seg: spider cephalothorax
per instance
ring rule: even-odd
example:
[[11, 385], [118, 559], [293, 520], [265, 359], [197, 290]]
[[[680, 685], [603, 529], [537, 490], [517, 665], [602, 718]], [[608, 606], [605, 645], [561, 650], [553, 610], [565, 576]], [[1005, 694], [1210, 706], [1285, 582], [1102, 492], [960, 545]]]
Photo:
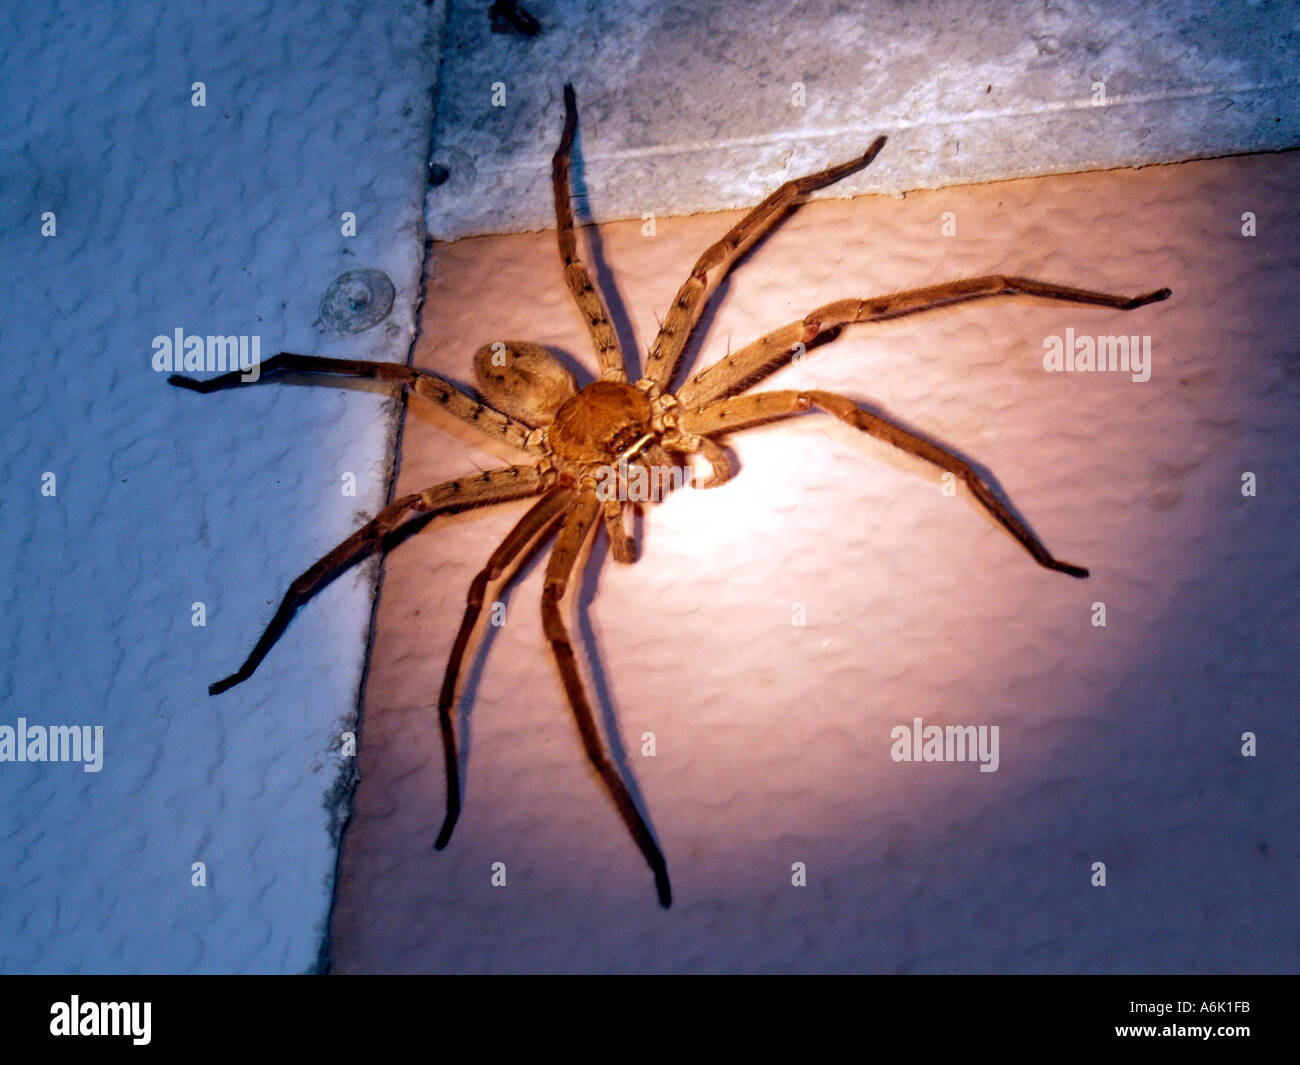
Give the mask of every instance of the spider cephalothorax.
[[629, 457], [628, 453], [639, 441], [652, 436], [651, 425], [653, 413], [650, 401], [644, 392], [624, 382], [604, 380], [587, 385], [560, 408], [547, 432], [547, 443], [558, 458], [582, 466], [613, 463]]
[[[509, 413], [531, 427], [527, 446], [541, 455], [537, 467], [544, 488], [560, 485], [599, 498], [616, 557], [626, 563], [634, 560], [635, 551], [623, 523], [623, 503], [643, 499], [660, 501], [670, 488], [686, 482], [686, 468], [671, 464], [671, 453], [686, 456], [701, 452], [712, 466], [712, 477], [702, 482], [690, 470], [690, 482], [697, 487], [712, 487], [730, 478], [730, 468], [722, 449], [708, 440], [680, 432], [676, 412], [677, 400], [646, 377], [633, 385], [614, 372], [579, 389], [571, 374], [546, 350], [526, 341], [503, 341], [482, 346], [472, 360], [479, 389], [496, 409]], [[652, 488], [642, 496], [627, 486], [637, 473], [651, 474]]]
[[[569, 157], [576, 125], [576, 101], [571, 86], [564, 86], [565, 126], [552, 166], [559, 248], [565, 281], [588, 328], [598, 358], [598, 378], [582, 388], [554, 356], [536, 344], [516, 341], [487, 343], [473, 356], [481, 401], [438, 375], [402, 365], [281, 353], [263, 363], [259, 382], [291, 373], [349, 376], [401, 383], [466, 423], [525, 454], [529, 461], [446, 482], [397, 499], [294, 581], [240, 670], [208, 688], [215, 695], [250, 677], [302, 605], [345, 569], [386, 547], [392, 534], [422, 516], [530, 497], [536, 498], [473, 580], [439, 695], [438, 712], [444, 747], [448, 808], [434, 847], [446, 846], [459, 815], [460, 793], [453, 714], [458, 676], [490, 586], [530, 550], [554, 534], [542, 595], [542, 620], [586, 754], [655, 876], [660, 903], [670, 905], [671, 893], [665, 860], [605, 747], [583, 685], [560, 606], [584, 546], [602, 519], [616, 560], [631, 563], [636, 556], [622, 519], [626, 493], [609, 490], [610, 476], [621, 486], [631, 472], [669, 469], [672, 456], [701, 457], [713, 471], [705, 486], [724, 482], [733, 472], [715, 436], [818, 409], [949, 472], [1042, 566], [1082, 579], [1089, 571], [1053, 557], [1028, 527], [1009, 510], [970, 464], [949, 450], [838, 394], [819, 390], [748, 392], [751, 387], [811, 348], [835, 340], [849, 324], [900, 318], [945, 305], [1007, 295], [1030, 295], [1059, 301], [1128, 310], [1169, 297], [1167, 288], [1131, 298], [1012, 276], [988, 275], [880, 297], [839, 299], [725, 356], [669, 392], [681, 355], [710, 295], [740, 255], [808, 194], [867, 166], [886, 143], [881, 136], [857, 159], [784, 184], [703, 253], [679, 290], [648, 353], [643, 377], [633, 383], [605, 306], [577, 250], [569, 187]], [[169, 382], [202, 393], [248, 384], [237, 371], [202, 382], [174, 374]]]

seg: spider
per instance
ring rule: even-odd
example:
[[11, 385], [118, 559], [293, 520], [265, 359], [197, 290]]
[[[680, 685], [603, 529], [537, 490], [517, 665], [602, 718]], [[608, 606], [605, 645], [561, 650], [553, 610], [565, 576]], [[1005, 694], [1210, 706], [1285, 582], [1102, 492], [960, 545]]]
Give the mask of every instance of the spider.
[[542, 621], [586, 754], [652, 872], [660, 904], [671, 906], [671, 888], [665, 859], [605, 747], [584, 687], [561, 608], [584, 545], [602, 523], [617, 563], [635, 562], [636, 550], [625, 526], [626, 493], [608, 491], [608, 471], [617, 470], [620, 486], [630, 472], [654, 473], [670, 468], [674, 456], [699, 461], [710, 470], [707, 481], [691, 471], [692, 487], [713, 487], [734, 473], [718, 437], [762, 423], [819, 410], [953, 474], [1042, 567], [1086, 579], [1087, 569], [1057, 559], [997, 497], [983, 478], [959, 456], [838, 394], [818, 390], [748, 391], [752, 386], [816, 344], [834, 341], [847, 325], [900, 318], [947, 305], [1014, 294], [1127, 310], [1169, 298], [1168, 287], [1131, 298], [1013, 276], [989, 275], [879, 297], [833, 301], [733, 352], [670, 391], [678, 362], [709, 297], [740, 256], [810, 193], [867, 167], [887, 142], [881, 135], [857, 158], [781, 185], [700, 256], [674, 300], [647, 355], [643, 377], [633, 382], [603, 300], [577, 249], [569, 182], [570, 156], [577, 122], [576, 93], [566, 84], [564, 130], [551, 166], [563, 277], [586, 324], [598, 359], [599, 378], [579, 388], [572, 374], [543, 347], [522, 340], [483, 345], [472, 358], [481, 400], [431, 372], [393, 363], [350, 360], [281, 352], [263, 363], [258, 381], [246, 383], [238, 370], [203, 381], [173, 374], [168, 382], [204, 394], [291, 374], [332, 375], [399, 383], [487, 435], [526, 452], [531, 461], [454, 479], [396, 499], [292, 582], [268, 625], [239, 669], [208, 688], [214, 696], [248, 679], [281, 636], [297, 610], [343, 571], [419, 529], [433, 515], [519, 499], [537, 497], [470, 583], [465, 612], [453, 645], [437, 705], [445, 762], [446, 808], [434, 849], [446, 847], [459, 816], [461, 799], [453, 712], [460, 672], [489, 587], [524, 556], [554, 535], [541, 598]]

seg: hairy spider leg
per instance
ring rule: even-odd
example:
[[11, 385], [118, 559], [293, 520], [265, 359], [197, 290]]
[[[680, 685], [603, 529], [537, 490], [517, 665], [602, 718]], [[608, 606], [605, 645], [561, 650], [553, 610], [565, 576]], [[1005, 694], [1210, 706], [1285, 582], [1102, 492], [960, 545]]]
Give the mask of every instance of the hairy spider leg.
[[297, 610], [341, 574], [382, 547], [384, 539], [408, 521], [418, 520], [425, 515], [464, 509], [535, 494], [542, 489], [541, 477], [532, 466], [510, 466], [449, 481], [399, 498], [292, 581], [271, 621], [240, 668], [233, 674], [209, 686], [209, 695], [217, 695], [249, 678], [284, 632]]
[[627, 381], [625, 360], [616, 334], [603, 301], [585, 264], [578, 256], [569, 181], [572, 145], [577, 122], [576, 99], [572, 84], [564, 86], [565, 120], [562, 137], [552, 161], [552, 177], [557, 223], [557, 239], [565, 281], [578, 307], [595, 348], [601, 377], [608, 380]]
[[753, 242], [775, 224], [808, 193], [831, 184], [868, 166], [887, 142], [885, 136], [879, 136], [860, 157], [813, 174], [786, 182], [753, 209], [718, 241], [705, 250], [693, 267], [690, 275], [678, 291], [647, 357], [645, 377], [665, 390], [671, 381], [679, 359], [711, 294], [736, 261]]
[[570, 488], [556, 488], [549, 491], [529, 509], [494, 551], [484, 568], [474, 577], [468, 590], [466, 610], [450, 654], [439, 698], [438, 712], [443, 744], [446, 781], [446, 804], [444, 820], [434, 845], [435, 849], [442, 850], [449, 841], [459, 815], [461, 802], [457, 745], [452, 715], [459, 675], [471, 636], [480, 616], [488, 585], [500, 578], [525, 555], [529, 548], [539, 542], [575, 499]]
[[[341, 359], [281, 352], [260, 364], [260, 377], [256, 380], [245, 380], [242, 371], [234, 371], [203, 381], [174, 373], [167, 379], [170, 384], [203, 394], [277, 379], [289, 374], [330, 375], [399, 383], [438, 404], [450, 414], [489, 436], [525, 451], [536, 451], [528, 442], [531, 427], [473, 398], [436, 374], [397, 363]], [[307, 382], [313, 384], [330, 384], [328, 380]]]
[[1087, 578], [1088, 569], [1055, 559], [1031, 530], [998, 500], [989, 486], [968, 463], [953, 453], [903, 428], [890, 420], [862, 409], [848, 398], [824, 390], [763, 392], [724, 399], [682, 416], [683, 427], [700, 434], [728, 432], [776, 419], [804, 413], [816, 406], [858, 429], [954, 474], [962, 480], [981, 504], [1031, 555], [1041, 566], [1079, 578]]
[[677, 393], [678, 401], [687, 407], [697, 407], [752, 386], [785, 364], [795, 353], [804, 350], [822, 335], [834, 340], [845, 325], [895, 319], [941, 307], [998, 296], [1029, 295], [1064, 302], [1130, 310], [1169, 298], [1171, 290], [1165, 287], [1133, 298], [1004, 275], [989, 275], [867, 299], [846, 299], [822, 306], [801, 319], [769, 333], [695, 374]]
[[551, 645], [588, 759], [599, 774], [623, 821], [653, 872], [660, 904], [666, 908], [671, 905], [671, 889], [665, 860], [618, 771], [607, 754], [581, 680], [570, 638], [559, 608], [581, 550], [601, 511], [600, 502], [591, 494], [580, 498], [566, 516], [548, 563], [541, 603], [544, 632]]

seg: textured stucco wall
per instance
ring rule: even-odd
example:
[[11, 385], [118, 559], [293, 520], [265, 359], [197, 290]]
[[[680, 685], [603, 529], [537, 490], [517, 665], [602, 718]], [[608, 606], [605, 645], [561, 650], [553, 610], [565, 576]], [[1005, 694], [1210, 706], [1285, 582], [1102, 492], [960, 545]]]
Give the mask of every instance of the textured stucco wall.
[[[389, 359], [407, 357], [421, 266], [422, 205], [437, 50], [424, 3], [223, 5], [174, 3], [6, 5], [0, 19], [0, 269], [8, 299], [0, 324], [8, 381], [0, 396], [3, 479], [0, 726], [86, 724], [104, 728], [104, 768], [92, 774], [72, 764], [0, 763], [0, 972], [301, 971], [317, 963], [331, 899], [337, 830], [338, 734], [354, 716], [375, 575], [366, 569], [341, 580], [302, 616], [250, 683], [212, 700], [205, 688], [242, 662], [289, 581], [384, 501], [390, 473], [395, 409], [378, 394], [270, 386], [206, 397], [171, 389], [151, 368], [152, 340], [179, 327], [191, 334], [260, 335], [265, 356], [282, 349]], [[372, 330], [342, 339], [317, 321], [323, 293], [338, 274], [358, 266], [386, 271], [398, 290], [392, 315]], [[340, 214], [357, 212], [357, 236], [340, 236]], [[206, 863], [207, 887], [191, 887], [191, 863]], [[192, 83], [206, 84], [206, 107], [191, 106]], [[40, 494], [44, 472], [56, 474], [57, 496]], [[57, 235], [42, 237], [42, 213], [54, 212]], [[206, 627], [191, 626], [194, 602], [206, 604]], [[341, 493], [343, 473], [356, 474], [356, 496]]]
[[1300, 11], [1294, 3], [1205, 4], [1196, 0], [1016, 0], [936, 0], [891, 4], [844, 0], [712, 2], [530, 0], [543, 32], [532, 38], [493, 34], [482, 3], [451, 4], [433, 158], [450, 176], [428, 195], [429, 231], [440, 239], [551, 226], [549, 162], [562, 112], [561, 86], [575, 82], [582, 110], [579, 199], [593, 221], [737, 208], [756, 202], [776, 183], [844, 156], [856, 142], [885, 132], [896, 147], [879, 165], [818, 195], [839, 197], [1300, 146], [1300, 81], [1295, 60]]
[[[444, 788], [435, 701], [469, 581], [524, 507], [520, 503], [434, 525], [389, 556], [369, 676], [356, 817], [345, 841], [333, 943], [338, 971], [1294, 971], [1300, 953], [1296, 665], [1300, 382], [1296, 359], [1300, 154], [1290, 153], [818, 203], [804, 207], [739, 266], [711, 309], [697, 367], [825, 302], [999, 271], [1131, 294], [1169, 285], [1173, 299], [1129, 313], [1010, 298], [852, 330], [767, 384], [829, 388], [869, 402], [978, 462], [1057, 556], [1092, 567], [1087, 582], [1043, 570], [963, 493], [946, 498], [933, 472], [821, 414], [733, 437], [740, 475], [718, 490], [680, 493], [645, 516], [637, 565], [614, 565], [599, 536], [574, 619], [602, 719], [666, 854], [676, 895], [670, 912], [655, 903], [650, 874], [586, 762], [537, 618], [543, 565], [532, 563], [506, 597], [507, 617], [470, 668], [461, 710], [466, 807], [448, 849], [434, 853]], [[560, 278], [553, 232], [467, 240], [435, 249], [419, 362], [468, 384], [471, 352], [492, 339], [534, 339], [591, 372], [593, 356]], [[585, 233], [626, 347], [642, 352], [695, 255], [739, 216], [661, 219], [652, 238], [635, 222]], [[412, 403], [399, 481], [405, 491], [512, 459]], [[890, 729], [912, 722], [999, 726], [1001, 768], [984, 775], [973, 765], [892, 762]], [[1152, 337], [1152, 377], [1045, 373], [1043, 339], [1067, 331]], [[790, 886], [792, 862], [807, 862], [808, 887]], [[1258, 757], [1241, 756], [1245, 731], [1258, 735]], [[1107, 863], [1107, 887], [1090, 885], [1095, 861]], [[656, 733], [657, 756], [641, 756], [643, 732]], [[1258, 477], [1258, 495], [1242, 496], [1242, 473]], [[1245, 211], [1256, 214], [1258, 236], [1241, 235]], [[494, 862], [506, 863], [507, 886], [491, 885]]]

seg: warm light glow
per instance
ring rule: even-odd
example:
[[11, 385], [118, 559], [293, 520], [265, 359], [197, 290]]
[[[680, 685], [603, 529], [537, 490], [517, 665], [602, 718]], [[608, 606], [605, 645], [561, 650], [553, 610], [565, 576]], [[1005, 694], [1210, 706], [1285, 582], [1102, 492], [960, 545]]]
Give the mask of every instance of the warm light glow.
[[[1137, 823], [1146, 842], [1170, 824], [1146, 782], [1162, 774], [1190, 795], [1205, 771], [1193, 736], [1174, 761], [1158, 751], [1220, 687], [1204, 662], [1249, 661], [1271, 708], [1285, 682], [1268, 664], [1291, 616], [1275, 596], [1263, 611], [1248, 582], [1258, 564], [1285, 571], [1288, 547], [1259, 516], [1289, 517], [1280, 498], [1242, 496], [1240, 474], [1262, 470], [1286, 411], [1285, 367], [1258, 354], [1290, 350], [1257, 325], [1253, 306], [1285, 307], [1287, 272], [1262, 270], [1246, 237], [1237, 257], [1220, 255], [1204, 221], [1229, 185], [1261, 203], [1284, 186], [1270, 177], [1277, 161], [1221, 160], [1187, 167], [1076, 175], [1031, 183], [809, 204], [735, 272], [688, 373], [836, 297], [885, 293], [1012, 266], [1052, 280], [1139, 292], [1168, 284], [1174, 300], [1131, 312], [1055, 307], [1026, 297], [951, 308], [914, 321], [855, 327], [757, 387], [846, 393], [978, 463], [1053, 552], [1094, 570], [1087, 582], [1044, 570], [958, 485], [950, 493], [933, 467], [818, 411], [719, 438], [736, 467], [729, 483], [628, 508], [637, 564], [616, 565], [596, 532], [596, 571], [573, 594], [573, 629], [603, 725], [635, 783], [682, 900], [738, 899], [792, 936], [806, 934], [811, 893], [841, 927], [883, 941], [861, 964], [942, 953], [953, 926], [926, 923], [939, 905], [995, 944], [1015, 921], [1018, 886], [1056, 875], [1063, 833]], [[472, 683], [469, 786], [476, 823], [430, 866], [429, 841], [443, 783], [437, 725], [428, 719], [469, 583], [520, 508], [434, 529], [389, 554], [368, 685], [369, 724], [353, 872], [340, 893], [354, 966], [420, 963], [480, 949], [456, 923], [432, 925], [449, 941], [411, 945], [409, 928], [427, 920], [431, 896], [479, 906], [521, 943], [534, 942], [539, 911], [514, 904], [517, 882], [575, 900], [592, 930], [623, 922], [660, 932], [643, 864], [592, 776], [537, 616], [546, 562], [535, 560], [505, 598], [507, 616]], [[594, 366], [581, 316], [559, 312], [553, 233], [440, 246], [425, 314], [454, 314], [464, 337], [426, 330], [443, 345], [426, 364], [457, 379], [487, 320], [499, 336], [531, 335]], [[647, 241], [633, 222], [602, 231], [603, 249], [642, 344], [685, 270], [728, 222], [700, 216]], [[1043, 367], [1044, 338], [1150, 334], [1149, 381], [1124, 373], [1052, 373]], [[463, 469], [464, 444], [437, 435], [419, 452], [413, 417], [404, 435], [400, 492]], [[733, 936], [704, 934], [710, 955], [742, 961], [752, 940], [739, 920]], [[986, 759], [947, 759], [949, 728], [978, 740], [985, 727]], [[1087, 852], [1076, 876], [1044, 891], [1062, 907], [1089, 887]], [[973, 221], [960, 242], [930, 235], [942, 209]], [[1047, 904], [1031, 911], [1034, 940], [1055, 943], [1057, 916]], [[920, 720], [921, 759], [895, 760], [898, 730], [913, 736]], [[1183, 835], [1172, 857], [1186, 873], [1205, 857]], [[482, 870], [507, 860], [512, 887], [487, 890]], [[945, 760], [925, 758], [925, 728], [943, 727]], [[701, 937], [683, 905], [682, 951]], [[1225, 418], [1250, 442], [1226, 449]], [[917, 916], [915, 884], [939, 900]], [[793, 862], [806, 862], [808, 889], [791, 884]], [[917, 942], [890, 943], [893, 927], [910, 928]], [[1109, 607], [1109, 628], [1095, 625], [1097, 602]], [[1151, 891], [1149, 913], [1157, 921], [1163, 896]], [[680, 462], [708, 478], [706, 459]], [[500, 858], [504, 838], [520, 859]]]
[[701, 451], [690, 455], [689, 459], [692, 476], [692, 484], [707, 484], [713, 476], [713, 470], [711, 464]]

